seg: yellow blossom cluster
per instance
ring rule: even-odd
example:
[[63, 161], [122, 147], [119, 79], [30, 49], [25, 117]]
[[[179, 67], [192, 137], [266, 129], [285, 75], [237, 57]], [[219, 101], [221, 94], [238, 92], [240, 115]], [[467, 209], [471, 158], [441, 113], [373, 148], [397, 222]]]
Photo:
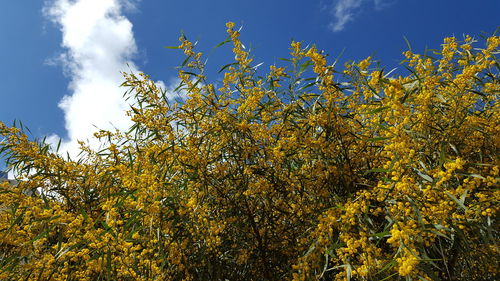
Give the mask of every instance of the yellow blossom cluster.
[[227, 23], [228, 43], [232, 43], [234, 61], [222, 68], [222, 81], [217, 87], [207, 79], [202, 54], [195, 52], [193, 43], [181, 35], [179, 47], [188, 58], [179, 69], [179, 99], [174, 100], [145, 74], [124, 74], [128, 98], [134, 100], [128, 113], [134, 125], [125, 132], [98, 131], [95, 135], [103, 148], [97, 151], [82, 143], [79, 159], [63, 157], [42, 141], [30, 140], [20, 128], [0, 124], [0, 154], [17, 176], [17, 183], [0, 182], [0, 280], [494, 280], [500, 273], [498, 239], [500, 118], [499, 37], [494, 35], [481, 43], [471, 37], [445, 38], [437, 59], [407, 51], [404, 63], [409, 71], [390, 75], [371, 58], [346, 64], [345, 71], [335, 71], [324, 52], [292, 41], [287, 65], [272, 65], [268, 74], [260, 74], [233, 23]]

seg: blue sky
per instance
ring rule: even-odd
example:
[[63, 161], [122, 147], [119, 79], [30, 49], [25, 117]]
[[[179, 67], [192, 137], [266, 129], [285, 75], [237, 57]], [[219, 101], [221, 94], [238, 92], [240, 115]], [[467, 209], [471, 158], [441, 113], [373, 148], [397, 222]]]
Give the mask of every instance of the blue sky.
[[74, 152], [77, 139], [87, 139], [96, 127], [107, 129], [114, 127], [126, 128], [129, 124], [122, 112], [128, 106], [120, 98], [125, 89], [117, 87], [121, 83], [120, 71], [144, 71], [168, 88], [175, 82], [175, 68], [182, 60], [181, 52], [165, 49], [164, 46], [177, 45], [181, 30], [192, 40], [199, 41], [198, 50], [210, 55], [209, 62], [213, 81], [217, 79], [215, 69], [230, 62], [229, 48], [219, 48], [212, 52], [212, 47], [225, 39], [225, 23], [230, 20], [243, 27], [242, 39], [246, 46], [252, 46], [256, 64], [263, 61], [266, 68], [280, 57], [287, 57], [290, 39], [315, 44], [335, 58], [345, 48], [342, 58], [346, 60], [359, 60], [373, 55], [387, 67], [396, 67], [406, 49], [404, 37], [408, 38], [415, 52], [423, 52], [425, 48], [438, 48], [446, 36], [469, 34], [477, 37], [484, 31], [492, 34], [499, 25], [500, 0], [471, 1], [467, 0], [313, 0], [306, 1], [290, 0], [245, 1], [213, 0], [172, 1], [102, 0], [47, 0], [43, 1], [1, 1], [0, 40], [0, 121], [10, 125], [13, 120], [21, 120], [32, 132], [34, 137], [49, 136], [52, 141], [62, 137], [66, 150]]

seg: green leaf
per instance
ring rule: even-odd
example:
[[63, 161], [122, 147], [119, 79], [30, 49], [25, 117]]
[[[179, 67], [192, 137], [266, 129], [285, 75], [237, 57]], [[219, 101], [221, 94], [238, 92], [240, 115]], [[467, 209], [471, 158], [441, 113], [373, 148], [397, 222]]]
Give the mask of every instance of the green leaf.
[[195, 73], [186, 71], [182, 71], [183, 74], [187, 74], [193, 76], [199, 76]]
[[299, 75], [304, 72], [307, 68], [308, 66], [313, 65], [313, 62], [311, 60], [307, 60], [309, 61], [305, 61], [302, 65], [301, 63], [299, 71], [298, 73]]
[[258, 70], [256, 69], [265, 63], [262, 62], [252, 67], [253, 69]]
[[179, 46], [164, 46], [164, 48], [169, 49], [181, 49], [181, 47]]
[[318, 242], [316, 240], [310, 247], [304, 256], [307, 256], [313, 252], [316, 248], [315, 244]]
[[299, 89], [299, 91], [302, 91], [316, 84], [316, 82], [312, 82], [310, 83], [309, 83]]
[[445, 143], [443, 143], [445, 142], [441, 143], [440, 155], [439, 160], [439, 164], [440, 166], [444, 164], [446, 160], [446, 154], [445, 147]]
[[409, 51], [412, 51], [411, 45], [409, 41], [406, 37], [407, 36], [403, 36], [404, 39], [407, 45]]
[[230, 36], [227, 36], [225, 40], [224, 41], [217, 44], [214, 48], [217, 48], [229, 42], [231, 42]]
[[460, 198], [460, 202], [462, 202], [462, 204], [465, 204], [465, 200], [467, 196], [468, 190], [467, 188], [463, 193]]
[[478, 174], [468, 174], [468, 176], [482, 179], [484, 180], [485, 178], [482, 176]]
[[56, 152], [56, 153], [59, 152], [60, 147], [62, 139], [60, 137], [57, 145]]
[[425, 180], [432, 183], [434, 181], [433, 178], [428, 175], [423, 173], [417, 169], [415, 169], [415, 170], [419, 176], [423, 178]]
[[189, 56], [185, 58], [181, 65], [181, 67], [184, 67], [186, 65], [190, 58], [190, 56]]
[[376, 274], [379, 274], [387, 270], [391, 269], [396, 265], [396, 261], [395, 260], [391, 260], [391, 261], [384, 265], [384, 267], [379, 270]]
[[[446, 191], [445, 190], [445, 194], [458, 204], [463, 210], [467, 211], [468, 208], [464, 205], [464, 201], [463, 203], [462, 200], [457, 199], [455, 196], [450, 193]], [[465, 197], [464, 194], [460, 197], [463, 198], [465, 201]]]
[[435, 234], [444, 238], [448, 240], [450, 240], [452, 239], [448, 236], [438, 231], [432, 230], [429, 231], [434, 234]]
[[237, 65], [239, 63], [235, 62], [233, 63], [227, 64], [222, 67], [218, 72], [219, 73], [220, 73], [226, 69], [227, 68], [233, 65]]
[[386, 231], [377, 233], [371, 235], [372, 237], [376, 237], [380, 238], [385, 237], [389, 237], [390, 235], [390, 231]]

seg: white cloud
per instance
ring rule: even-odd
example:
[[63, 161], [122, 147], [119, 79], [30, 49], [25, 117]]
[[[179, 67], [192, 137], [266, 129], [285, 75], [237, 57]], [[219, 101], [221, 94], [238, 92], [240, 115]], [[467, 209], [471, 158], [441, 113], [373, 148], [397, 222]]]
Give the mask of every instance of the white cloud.
[[377, 10], [381, 10], [389, 7], [393, 5], [398, 0], [374, 0], [375, 9]]
[[[73, 157], [77, 155], [79, 151], [78, 141], [89, 141], [90, 146], [95, 148], [99, 144], [91, 137], [98, 129], [113, 130], [114, 128], [127, 129], [132, 123], [124, 113], [130, 108], [122, 96], [127, 89], [118, 86], [124, 81], [120, 71], [138, 73], [137, 67], [132, 61], [137, 49], [132, 29], [132, 24], [123, 14], [123, 10], [135, 10], [134, 2], [129, 0], [56, 0], [47, 2], [43, 11], [45, 16], [56, 24], [62, 33], [62, 41], [61, 45], [65, 51], [58, 59], [70, 79], [69, 92], [60, 102], [59, 106], [64, 112], [67, 137], [62, 140], [60, 151], [67, 152]], [[54, 135], [48, 138], [48, 142], [57, 143], [59, 137]]]
[[354, 15], [354, 11], [361, 6], [363, 0], [338, 0], [334, 5], [331, 11], [332, 15], [336, 18], [334, 22], [330, 23], [329, 27], [335, 32], [343, 30], [346, 24], [350, 21], [352, 21]]
[[335, 32], [342, 31], [345, 27], [347, 23], [353, 21], [358, 11], [364, 3], [373, 2], [375, 10], [381, 10], [393, 4], [395, 1], [379, 0], [333, 0], [332, 4], [330, 7], [330, 14], [334, 17], [334, 21], [329, 24], [330, 29]]

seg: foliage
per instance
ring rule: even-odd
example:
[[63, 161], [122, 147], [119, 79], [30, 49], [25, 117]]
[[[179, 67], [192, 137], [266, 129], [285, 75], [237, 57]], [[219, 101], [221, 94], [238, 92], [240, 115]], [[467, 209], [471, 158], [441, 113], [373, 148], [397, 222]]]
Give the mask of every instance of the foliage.
[[0, 280], [417, 280], [493, 280], [499, 273], [498, 233], [499, 168], [498, 147], [500, 141], [498, 35], [487, 38], [483, 49], [469, 36], [462, 42], [446, 37], [442, 49], [431, 52], [438, 58], [405, 52], [408, 75], [393, 77], [369, 58], [358, 63], [349, 63], [341, 73], [327, 63], [327, 57], [313, 46], [304, 48], [299, 42], [292, 42], [290, 59], [285, 67], [271, 66], [269, 75], [260, 76], [232, 23], [228, 23], [228, 43], [232, 43], [236, 61], [223, 67], [224, 79], [220, 85], [208, 82], [200, 53], [195, 53], [192, 43], [182, 36], [180, 46], [187, 58], [179, 69], [180, 84], [176, 91], [186, 98], [175, 102], [146, 75], [125, 74], [127, 93], [133, 102], [129, 114], [134, 123], [128, 132], [99, 131], [95, 136], [101, 140], [102, 150], [96, 151], [82, 144], [82, 152], [78, 160], [63, 158], [42, 142], [30, 141], [21, 129], [0, 124], [0, 151], [19, 177], [18, 185], [0, 184]]

